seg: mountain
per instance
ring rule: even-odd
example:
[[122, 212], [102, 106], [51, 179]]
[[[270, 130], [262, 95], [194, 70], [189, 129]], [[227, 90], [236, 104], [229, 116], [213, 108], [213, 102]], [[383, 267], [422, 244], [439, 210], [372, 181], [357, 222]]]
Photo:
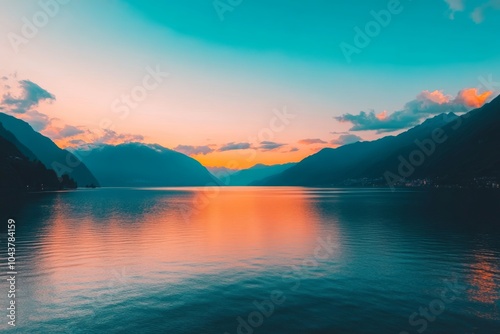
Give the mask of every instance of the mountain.
[[181, 153], [167, 149], [159, 145], [149, 145], [138, 143], [128, 143], [115, 146], [106, 145], [88, 150], [82, 150], [75, 152], [95, 174], [102, 186], [115, 186], [120, 187], [129, 186], [152, 187], [185, 186], [201, 186], [219, 184], [218, 180], [210, 174], [208, 170], [197, 161]]
[[420, 125], [396, 136], [389, 136], [372, 142], [360, 142], [333, 149], [328, 148], [308, 157], [293, 167], [260, 183], [264, 185], [327, 186], [332, 185], [342, 186], [349, 185], [397, 185], [413, 180], [430, 179], [441, 184], [454, 184], [470, 182], [477, 178], [498, 178], [500, 174], [500, 130], [500, 96], [491, 102], [460, 117], [453, 114], [443, 114], [427, 120]]
[[278, 174], [295, 165], [295, 163], [287, 163], [289, 164], [275, 165], [270, 165], [258, 164], [250, 168], [238, 171], [232, 174], [220, 174], [221, 176], [219, 178], [222, 183], [227, 186], [248, 186], [277, 174]]
[[98, 186], [98, 181], [85, 165], [80, 160], [67, 150], [60, 149], [57, 145], [48, 138], [35, 131], [29, 124], [12, 116], [0, 112], [0, 121], [7, 130], [12, 133], [19, 143], [24, 147], [20, 150], [27, 150], [30, 152], [25, 152], [26, 156], [33, 155], [42, 162], [45, 166], [54, 170], [60, 177], [65, 174], [76, 181], [79, 186], [93, 185]]
[[[494, 178], [498, 180], [500, 175], [500, 95], [491, 102], [460, 117], [460, 119], [449, 124], [442, 128], [443, 131], [448, 138], [442, 143], [436, 145], [436, 150], [426, 158], [426, 162], [416, 169], [411, 178], [439, 178], [442, 183], [455, 184], [462, 180], [470, 180], [474, 178]], [[408, 147], [405, 151], [401, 151], [402, 155], [408, 157], [411, 152]]]
[[61, 182], [58, 178], [55, 172], [46, 168], [40, 161], [29, 160], [34, 155], [16, 139], [14, 135], [5, 129], [0, 122], [0, 194], [5, 195], [10, 195], [27, 191], [56, 190], [74, 187], [67, 175]]
[[38, 159], [32, 151], [30, 150], [24, 145], [9, 131], [4, 128], [2, 123], [0, 123], [0, 136], [11, 144], [25, 157], [33, 161]]
[[228, 176], [226, 175], [231, 175], [240, 171], [239, 169], [234, 169], [223, 167], [207, 167], [207, 168], [211, 174], [217, 178], [223, 178]]

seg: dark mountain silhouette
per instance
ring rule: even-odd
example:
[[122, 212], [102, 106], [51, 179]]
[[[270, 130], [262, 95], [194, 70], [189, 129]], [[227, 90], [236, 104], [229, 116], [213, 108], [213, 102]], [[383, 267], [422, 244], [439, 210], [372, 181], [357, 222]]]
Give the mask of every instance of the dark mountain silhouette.
[[14, 135], [18, 142], [24, 146], [21, 150], [28, 149], [29, 152], [23, 152], [29, 157], [31, 153], [46, 166], [54, 170], [60, 177], [65, 174], [76, 181], [79, 186], [93, 185], [98, 186], [99, 184], [97, 180], [83, 163], [71, 153], [66, 150], [61, 149], [53, 142], [48, 138], [35, 131], [29, 124], [12, 116], [0, 112], [0, 121], [6, 129]]
[[412, 180], [428, 178], [440, 184], [460, 184], [473, 182], [474, 178], [498, 178], [500, 170], [500, 112], [500, 96], [489, 103], [460, 117], [453, 114], [443, 114], [427, 120], [420, 125], [396, 136], [390, 136], [371, 142], [360, 142], [333, 149], [328, 148], [308, 157], [295, 166], [277, 175], [260, 182], [259, 185], [289, 185], [312, 186], [343, 185], [356, 185], [361, 181], [373, 185], [390, 185], [399, 184]]
[[248, 186], [271, 176], [278, 174], [295, 165], [295, 163], [287, 163], [289, 164], [274, 165], [270, 165], [258, 164], [250, 168], [242, 170], [236, 172], [231, 174], [227, 173], [214, 173], [215, 176], [218, 176], [221, 183], [227, 186]]
[[75, 188], [76, 184], [66, 175], [59, 179], [54, 171], [46, 168], [40, 161], [35, 160], [36, 158], [31, 151], [21, 144], [14, 135], [5, 129], [0, 122], [0, 193], [1, 195], [22, 193], [28, 191], [57, 190], [71, 188]]
[[22, 155], [30, 160], [34, 161], [38, 159], [32, 151], [30, 150], [17, 139], [11, 132], [4, 128], [3, 124], [1, 122], [0, 124], [0, 136], [14, 146]]
[[93, 172], [103, 186], [142, 186], [146, 187], [189, 186], [201, 186], [219, 184], [218, 180], [210, 174], [208, 170], [197, 161], [181, 153], [167, 149], [159, 145], [147, 145], [139, 143], [128, 143], [115, 146], [103, 146], [89, 150], [76, 152]]
[[[442, 184], [458, 184], [470, 181], [475, 178], [494, 178], [498, 180], [500, 174], [500, 95], [491, 102], [462, 116], [457, 120], [443, 127], [443, 131], [448, 138], [443, 143], [436, 145], [436, 150], [426, 158], [425, 163], [415, 168], [412, 178], [438, 178]], [[407, 158], [412, 151], [410, 147], [400, 153]]]

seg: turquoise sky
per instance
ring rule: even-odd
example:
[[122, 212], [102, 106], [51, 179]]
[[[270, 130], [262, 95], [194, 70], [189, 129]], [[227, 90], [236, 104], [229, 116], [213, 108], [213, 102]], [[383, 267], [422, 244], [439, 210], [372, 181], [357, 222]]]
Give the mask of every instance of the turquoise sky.
[[[342, 64], [345, 60], [339, 48], [340, 42], [352, 42], [354, 35], [353, 26], [363, 27], [373, 19], [371, 11], [378, 12], [387, 8], [391, 1], [367, 0], [362, 1], [294, 0], [233, 0], [240, 5], [231, 6], [229, 0], [214, 1], [198, 0], [172, 1], [157, 1], [125, 0], [131, 6], [147, 20], [152, 21], [186, 35], [211, 44], [241, 49], [246, 52], [277, 52], [309, 61], [322, 61], [333, 64]], [[479, 25], [471, 19], [472, 11], [488, 1], [475, 0], [465, 1], [464, 10], [454, 14], [454, 20], [450, 19], [450, 7], [444, 0], [422, 1], [401, 0], [399, 5], [400, 13], [393, 15], [388, 26], [384, 28], [363, 53], [354, 59], [358, 66], [401, 65], [416, 67], [497, 61], [500, 53], [500, 43], [495, 43], [499, 26], [498, 15], [492, 10], [486, 10], [484, 21]], [[214, 7], [219, 7], [223, 22]]]
[[[207, 164], [219, 165], [229, 159], [238, 160], [234, 152], [217, 152], [218, 148], [234, 143], [250, 143], [242, 146], [258, 147], [258, 134], [269, 125], [274, 109], [289, 108], [297, 117], [286, 129], [265, 140], [277, 143], [281, 151], [260, 151], [256, 162], [283, 162], [300, 159], [327, 145], [342, 142], [338, 135], [353, 129], [375, 129], [377, 125], [353, 127], [342, 115], [358, 115], [362, 111], [390, 115], [419, 104], [411, 101], [436, 96], [424, 93], [439, 91], [456, 105], [458, 91], [468, 88], [499, 91], [499, 87], [483, 87], [484, 78], [500, 82], [500, 45], [497, 34], [500, 29], [500, 0], [331, 1], [321, 0], [193, 0], [173, 1], [116, 0], [110, 1], [84, 0], [5, 0], [0, 3], [0, 73], [12, 80], [30, 80], [57, 98], [49, 104], [43, 101], [35, 108], [51, 122], [45, 133], [54, 137], [66, 125], [98, 131], [101, 120], [111, 118], [116, 134], [145, 137], [146, 142], [159, 143], [167, 147], [199, 147], [205, 154], [195, 157]], [[160, 68], [170, 75], [125, 117], [113, 113], [112, 102], [142, 82], [148, 68]], [[14, 47], [11, 36], [23, 36], [23, 26], [47, 9], [54, 12], [36, 34]], [[365, 139], [374, 139], [381, 135], [375, 130], [350, 133]], [[367, 28], [370, 36], [360, 44], [355, 40], [359, 30], [365, 33]], [[340, 45], [349, 45], [357, 49], [347, 59]], [[382, 24], [376, 23], [376, 15], [382, 17]], [[390, 123], [398, 131], [399, 124]]]

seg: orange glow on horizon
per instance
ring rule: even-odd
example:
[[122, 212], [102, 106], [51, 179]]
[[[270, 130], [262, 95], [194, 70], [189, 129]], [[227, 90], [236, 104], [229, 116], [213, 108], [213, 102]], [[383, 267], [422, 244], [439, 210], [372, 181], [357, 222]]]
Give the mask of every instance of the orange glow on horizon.
[[264, 164], [269, 165], [284, 164], [292, 162], [298, 162], [312, 154], [312, 153], [305, 149], [287, 153], [273, 152], [261, 152], [249, 150], [244, 151], [222, 152], [216, 152], [206, 155], [197, 155], [192, 157], [206, 167], [225, 167], [231, 169], [245, 169], [253, 166], [257, 164]]

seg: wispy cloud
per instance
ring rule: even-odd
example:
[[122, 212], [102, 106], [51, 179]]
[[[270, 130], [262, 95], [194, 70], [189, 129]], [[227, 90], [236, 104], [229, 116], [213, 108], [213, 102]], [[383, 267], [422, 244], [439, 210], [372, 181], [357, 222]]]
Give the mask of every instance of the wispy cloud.
[[46, 115], [35, 110], [30, 110], [18, 117], [27, 122], [32, 126], [34, 130], [39, 131], [45, 130], [48, 126], [49, 127], [52, 121], [49, 116]]
[[241, 150], [250, 149], [252, 144], [244, 142], [240, 143], [231, 142], [220, 147], [218, 150], [220, 152], [230, 151], [235, 150]]
[[348, 122], [354, 126], [349, 131], [358, 131], [375, 130], [379, 132], [390, 132], [398, 130], [405, 129], [418, 124], [425, 118], [434, 115], [451, 112], [456, 113], [462, 113], [481, 106], [490, 98], [492, 92], [488, 91], [480, 94], [475, 88], [469, 88], [461, 91], [454, 98], [445, 94], [441, 91], [425, 91], [421, 93], [413, 100], [407, 103], [402, 110], [396, 111], [390, 114], [386, 111], [377, 114], [373, 111], [367, 112], [362, 111], [358, 114], [346, 114], [334, 118], [340, 122]]
[[444, 1], [448, 4], [450, 13], [449, 15], [450, 19], [454, 19], [455, 17], [455, 13], [458, 12], [463, 11], [464, 9], [464, 0], [446, 0]]
[[8, 83], [3, 85], [5, 92], [0, 99], [0, 111], [10, 114], [27, 122], [37, 131], [41, 131], [50, 126], [52, 119], [47, 115], [36, 110], [36, 109], [42, 101], [52, 102], [56, 99], [54, 95], [30, 80], [17, 80], [17, 75], [13, 75], [12, 77], [2, 76], [1, 80]]
[[304, 145], [321, 144], [325, 144], [328, 142], [321, 140], [323, 139], [316, 138], [314, 139], [303, 139], [298, 141], [298, 143]]
[[352, 134], [344, 134], [346, 135], [341, 135], [336, 139], [331, 140], [330, 143], [330, 144], [334, 145], [341, 146], [358, 142], [363, 140], [362, 138], [356, 135]]
[[20, 91], [19, 96], [15, 97], [9, 91], [3, 95], [0, 102], [0, 106], [4, 111], [16, 114], [23, 114], [33, 110], [33, 108], [37, 107], [41, 101], [48, 100], [46, 101], [51, 101], [55, 100], [55, 96], [38, 85], [29, 80], [22, 80], [18, 82]]
[[485, 18], [485, 12], [490, 9], [496, 10], [500, 10], [500, 0], [490, 0], [482, 5], [475, 8], [471, 14], [471, 18], [475, 23], [479, 24], [483, 22]]
[[55, 140], [60, 139], [65, 139], [77, 136], [86, 132], [82, 129], [78, 127], [70, 125], [65, 125], [61, 127], [53, 126], [53, 125], [49, 127], [45, 129], [44, 128], [43, 134]]
[[60, 136], [63, 138], [73, 137], [73, 136], [84, 133], [84, 130], [81, 129], [74, 126], [68, 125], [67, 125], [59, 131]]
[[117, 145], [118, 144], [136, 142], [140, 142], [144, 141], [144, 136], [140, 135], [123, 133], [118, 133], [112, 130], [108, 129], [104, 129], [102, 135], [92, 142], [94, 143], [103, 144]]
[[113, 145], [130, 142], [140, 142], [144, 141], [144, 136], [132, 134], [120, 134], [108, 129], [91, 130], [81, 127], [65, 124], [59, 119], [52, 118], [47, 115], [36, 110], [36, 109], [42, 101], [49, 102], [55, 101], [55, 95], [30, 80], [17, 80], [17, 76], [14, 75], [10, 78], [6, 76], [2, 76], [0, 80], [7, 82], [15, 81], [15, 86], [12, 90], [9, 85], [3, 85], [7, 92], [3, 94], [0, 100], [0, 111], [8, 113], [29, 123], [34, 129], [55, 141], [59, 146], [70, 147], [94, 144], [109, 144]]
[[94, 130], [87, 129], [82, 133], [75, 134], [71, 136], [69, 136], [77, 131], [70, 126], [67, 126], [66, 137], [59, 135], [59, 130], [50, 128], [42, 133], [53, 139], [61, 147], [78, 149], [82, 149], [96, 147], [104, 145], [117, 145], [127, 143], [142, 143], [146, 139], [142, 135], [123, 133], [118, 133], [110, 129]]
[[[471, 19], [476, 23], [479, 24], [483, 22], [485, 18], [485, 12], [491, 9], [496, 10], [500, 10], [500, 0], [489, 0], [474, 8], [470, 15]], [[447, 4], [449, 8], [449, 18], [453, 20], [455, 17], [455, 13], [465, 11], [466, 8], [465, 4], [465, 0], [444, 0]]]
[[205, 155], [214, 152], [215, 150], [211, 147], [207, 145], [203, 146], [199, 146], [181, 145], [176, 146], [178, 147], [173, 148], [174, 150], [185, 154], [190, 156], [199, 155]]
[[271, 141], [262, 141], [258, 147], [259, 150], [264, 151], [270, 151], [275, 150], [284, 146], [286, 146], [286, 144], [273, 142]]

